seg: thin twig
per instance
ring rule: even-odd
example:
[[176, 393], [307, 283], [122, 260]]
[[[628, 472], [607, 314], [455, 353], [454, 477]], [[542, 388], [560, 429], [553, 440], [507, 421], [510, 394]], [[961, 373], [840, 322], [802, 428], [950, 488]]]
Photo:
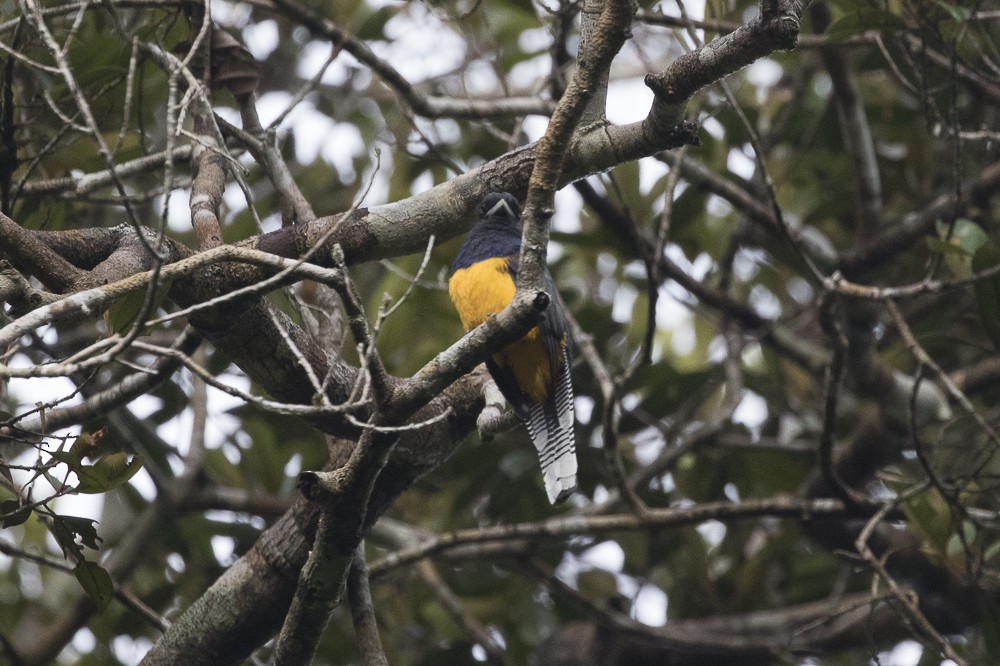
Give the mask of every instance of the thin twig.
[[873, 532], [899, 504], [913, 495], [924, 490], [924, 486], [917, 486], [895, 500], [885, 503], [869, 520], [855, 541], [855, 546], [860, 555], [876, 573], [877, 578], [885, 582], [894, 598], [898, 601], [905, 615], [919, 630], [922, 634], [934, 644], [942, 655], [952, 660], [959, 666], [966, 666], [967, 662], [957, 654], [949, 641], [937, 631], [919, 608], [919, 595], [913, 590], [902, 587], [888, 572], [883, 563], [869, 547], [868, 542]]
[[945, 389], [950, 397], [961, 406], [963, 410], [971, 416], [987, 436], [992, 444], [991, 448], [975, 466], [981, 469], [993, 459], [1000, 447], [1000, 436], [995, 429], [975, 407], [971, 401], [933, 359], [926, 351], [916, 338], [894, 301], [890, 299], [886, 301], [886, 307], [893, 319], [899, 333], [915, 358], [924, 366], [929, 369], [935, 378]]
[[561, 538], [584, 533], [593, 535], [619, 530], [663, 529], [669, 527], [697, 524], [706, 520], [731, 521], [763, 516], [792, 517], [803, 519], [844, 515], [848, 507], [839, 499], [799, 500], [787, 496], [761, 500], [747, 500], [739, 504], [728, 502], [712, 502], [681, 509], [649, 509], [640, 515], [635, 513], [594, 516], [573, 516], [534, 523], [523, 523], [453, 531], [436, 537], [416, 546], [398, 551], [370, 564], [372, 575], [380, 575], [388, 570], [404, 566], [461, 545], [528, 538]]

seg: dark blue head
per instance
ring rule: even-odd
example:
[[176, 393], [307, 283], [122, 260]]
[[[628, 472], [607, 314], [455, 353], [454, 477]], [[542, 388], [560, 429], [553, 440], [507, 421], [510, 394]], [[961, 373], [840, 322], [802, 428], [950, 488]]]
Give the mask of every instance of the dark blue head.
[[479, 204], [477, 211], [479, 220], [520, 220], [521, 209], [517, 200], [512, 194], [504, 192], [493, 192], [486, 195]]
[[516, 257], [520, 251], [522, 229], [520, 221], [520, 205], [514, 196], [505, 192], [495, 192], [485, 195], [477, 209], [478, 217], [460, 249], [452, 266], [452, 271], [469, 266], [485, 259], [500, 257]]

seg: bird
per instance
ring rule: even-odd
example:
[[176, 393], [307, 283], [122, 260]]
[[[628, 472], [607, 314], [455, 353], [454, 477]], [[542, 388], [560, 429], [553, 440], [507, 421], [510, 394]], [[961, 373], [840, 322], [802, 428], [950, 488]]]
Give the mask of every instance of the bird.
[[[575, 447], [573, 393], [571, 380], [572, 346], [563, 305], [547, 269], [544, 288], [550, 296], [550, 304], [543, 312], [536, 327], [486, 360], [486, 365], [496, 385], [526, 427], [537, 451], [546, 492], [551, 503], [559, 504], [576, 490], [577, 462]], [[465, 330], [470, 331], [497, 314], [512, 302], [515, 294], [522, 235], [521, 210], [516, 198], [508, 192], [492, 192], [483, 197], [477, 209], [478, 217], [456, 255], [449, 277], [449, 294]]]

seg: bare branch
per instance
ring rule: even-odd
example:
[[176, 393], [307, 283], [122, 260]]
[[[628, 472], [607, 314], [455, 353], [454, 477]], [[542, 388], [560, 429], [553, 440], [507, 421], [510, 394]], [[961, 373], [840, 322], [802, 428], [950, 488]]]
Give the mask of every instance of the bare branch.
[[438, 536], [418, 546], [391, 554], [371, 564], [372, 575], [377, 576], [391, 569], [398, 568], [462, 545], [492, 541], [501, 541], [532, 537], [559, 538], [581, 533], [599, 534], [608, 531], [658, 529], [674, 526], [695, 524], [710, 519], [724, 521], [764, 516], [809, 518], [814, 517], [844, 515], [847, 509], [841, 501], [832, 499], [800, 500], [789, 498], [775, 498], [766, 500], [747, 500], [740, 504], [725, 503], [705, 503], [686, 509], [650, 509], [640, 514], [625, 514], [582, 517], [554, 518], [544, 522], [508, 525], [456, 531]]
[[368, 573], [364, 555], [364, 545], [360, 544], [351, 565], [347, 580], [347, 592], [359, 648], [364, 666], [389, 666], [379, 636], [368, 579]]

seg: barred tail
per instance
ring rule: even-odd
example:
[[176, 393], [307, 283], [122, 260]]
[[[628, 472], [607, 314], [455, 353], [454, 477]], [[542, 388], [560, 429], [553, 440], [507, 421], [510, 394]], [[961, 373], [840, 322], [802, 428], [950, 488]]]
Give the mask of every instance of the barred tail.
[[554, 390], [543, 405], [534, 404], [530, 408], [529, 418], [526, 423], [529, 434], [537, 450], [546, 490], [551, 503], [556, 504], [564, 500], [576, 489], [577, 461], [575, 452], [573, 396], [570, 375], [570, 362], [564, 351], [564, 361], [554, 380]]

